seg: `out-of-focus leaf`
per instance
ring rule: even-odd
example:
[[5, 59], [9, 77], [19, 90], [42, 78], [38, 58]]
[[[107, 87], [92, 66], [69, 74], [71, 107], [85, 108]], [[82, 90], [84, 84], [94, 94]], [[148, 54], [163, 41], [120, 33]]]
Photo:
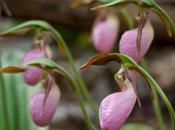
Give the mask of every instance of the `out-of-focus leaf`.
[[17, 35], [21, 35], [33, 29], [39, 28], [47, 30], [49, 30], [50, 26], [47, 22], [42, 21], [38, 20], [34, 21], [31, 21], [25, 22], [14, 27], [9, 29], [9, 30], [4, 31], [6, 32], [2, 32], [1, 31], [0, 36], [6, 36]]
[[147, 6], [153, 6], [155, 2], [154, 0], [142, 0], [142, 3], [146, 5]]
[[130, 4], [134, 4], [138, 5], [138, 1], [136, 0], [115, 0], [111, 1], [113, 0], [109, 0], [104, 2], [106, 3], [92, 8], [92, 10], [94, 10], [106, 7], [117, 6], [124, 6]]
[[173, 20], [160, 6], [155, 2], [154, 1], [153, 8], [151, 8], [161, 19], [164, 23], [168, 34], [170, 37], [175, 36], [175, 24]]
[[146, 125], [140, 124], [126, 124], [120, 129], [123, 130], [154, 130], [154, 129]]
[[97, 0], [100, 2], [106, 4], [104, 3], [109, 3], [114, 1], [116, 0]]
[[51, 37], [55, 39], [60, 51], [63, 55], [67, 55], [65, 54], [65, 50], [67, 50], [66, 44], [59, 32], [48, 23], [44, 21], [40, 20], [30, 20], [32, 21], [28, 21], [18, 25], [5, 31], [6, 32], [2, 32], [1, 31], [0, 36], [6, 36], [17, 35], [21, 35], [29, 31], [33, 30], [37, 31], [35, 30], [46, 31], [51, 32]]
[[147, 72], [133, 60], [129, 57], [126, 55], [125, 55], [118, 53], [108, 53], [106, 54], [99, 54], [94, 56], [88, 60], [85, 64], [81, 66], [81, 69], [89, 67], [91, 65], [102, 65], [106, 64], [111, 61], [116, 61], [126, 68], [131, 69], [133, 69], [140, 73], [150, 85], [154, 89], [155, 89], [160, 96], [164, 102], [169, 112], [169, 116], [170, 115], [173, 127], [173, 130], [175, 130], [175, 113], [173, 108], [170, 102], [165, 94], [162, 90], [161, 88], [148, 72]]
[[[38, 128], [38, 127], [34, 125], [30, 116], [29, 117], [28, 109], [28, 105], [29, 99], [34, 92], [41, 88], [40, 86], [36, 86], [35, 88], [28, 87], [24, 82], [22, 77], [21, 74], [1, 74], [0, 76], [2, 77], [0, 81], [0, 90], [2, 90], [3, 96], [0, 95], [2, 103], [0, 103], [0, 105], [3, 104], [3, 106], [0, 106], [4, 110], [0, 109], [0, 112], [0, 113], [5, 112], [0, 116], [2, 117], [4, 122], [5, 122], [5, 129], [1, 129], [4, 130], [47, 130], [47, 128], [46, 127], [42, 128]], [[2, 53], [0, 60], [1, 62], [1, 68], [2, 66], [13, 65], [18, 66], [21, 62], [22, 56], [25, 54], [21, 53], [23, 52], [10, 50]], [[0, 93], [1, 95], [1, 91]], [[1, 121], [0, 123], [1, 125]]]
[[2, 75], [0, 73], [0, 116], [1, 114], [0, 119], [0, 130], [5, 130], [8, 128], [6, 127], [7, 125], [6, 126], [7, 122], [5, 112], [6, 108], [3, 106], [5, 105], [4, 100], [4, 96], [5, 98], [3, 91], [4, 93], [3, 86], [4, 86], [3, 81]]

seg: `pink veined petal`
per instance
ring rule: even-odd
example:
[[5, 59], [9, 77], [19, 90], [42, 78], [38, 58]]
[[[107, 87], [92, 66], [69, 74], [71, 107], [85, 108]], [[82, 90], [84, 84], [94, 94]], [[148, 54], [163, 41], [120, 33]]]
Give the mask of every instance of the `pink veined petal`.
[[46, 57], [45, 56], [44, 51], [40, 48], [36, 49], [35, 49], [31, 51], [30, 51], [24, 55], [26, 56], [23, 57], [23, 59], [22, 63], [25, 64], [26, 64], [31, 61], [35, 59], [38, 59]]
[[154, 32], [153, 28], [148, 20], [142, 31], [141, 44], [140, 54], [139, 52], [138, 54], [137, 47], [137, 40], [138, 28], [133, 29], [125, 32], [122, 36], [120, 42], [120, 46], [119, 46], [120, 48], [119, 49], [120, 53], [126, 54], [127, 55], [134, 59], [137, 62], [139, 62], [144, 56], [148, 50], [153, 40], [154, 36]]
[[54, 86], [53, 85], [46, 100], [44, 104], [45, 91], [44, 93], [44, 91], [39, 92], [34, 95], [33, 96], [30, 101], [29, 107], [32, 118], [32, 119], [36, 125], [40, 126], [44, 126], [48, 125], [51, 121], [53, 117], [59, 102], [60, 98], [60, 91], [58, 87], [58, 85], [57, 87], [55, 83]]
[[120, 129], [127, 119], [131, 112], [135, 104], [136, 100], [136, 95], [133, 87], [131, 82], [128, 80], [126, 80], [125, 83], [127, 85], [127, 89], [124, 90], [120, 92], [118, 92], [111, 94], [104, 98], [100, 105], [99, 112], [100, 126], [102, 130], [120, 130]]
[[117, 18], [118, 17], [112, 16], [108, 16], [105, 20], [97, 21], [93, 27], [92, 34], [92, 38], [95, 48], [100, 52], [110, 52], [114, 46], [115, 44], [116, 39], [117, 39], [119, 27], [119, 22]]

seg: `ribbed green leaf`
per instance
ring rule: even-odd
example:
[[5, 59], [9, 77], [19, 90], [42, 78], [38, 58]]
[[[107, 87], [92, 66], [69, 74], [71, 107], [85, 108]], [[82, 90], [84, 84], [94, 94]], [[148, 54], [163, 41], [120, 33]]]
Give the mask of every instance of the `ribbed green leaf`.
[[[3, 127], [1, 130], [41, 130], [41, 129], [34, 125], [28, 111], [28, 105], [29, 99], [34, 92], [39, 91], [37, 90], [42, 88], [41, 87], [40, 85], [33, 88], [26, 85], [23, 81], [21, 74], [1, 74], [0, 81], [0, 91], [3, 87], [3, 91], [0, 92], [1, 95], [0, 96], [1, 97], [0, 101], [0, 112], [1, 116], [0, 121], [0, 128]], [[18, 66], [21, 62], [22, 57], [23, 53], [18, 51], [14, 51], [10, 50], [3, 53], [2, 52], [1, 59], [1, 66], [14, 65]], [[41, 128], [44, 130], [48, 129], [46, 128]], [[3, 118], [2, 121], [1, 123], [1, 118]], [[1, 125], [2, 123], [2, 127]]]
[[[6, 121], [5, 123], [6, 119], [5, 111], [4, 102], [4, 97], [3, 90], [4, 92], [3, 87], [4, 89], [2, 74], [0, 74], [0, 116], [1, 114], [0, 119], [0, 130], [6, 130], [7, 129], [6, 126]], [[1, 64], [0, 66], [1, 68]]]
[[146, 125], [142, 124], [126, 124], [120, 129], [123, 130], [154, 130], [154, 129]]

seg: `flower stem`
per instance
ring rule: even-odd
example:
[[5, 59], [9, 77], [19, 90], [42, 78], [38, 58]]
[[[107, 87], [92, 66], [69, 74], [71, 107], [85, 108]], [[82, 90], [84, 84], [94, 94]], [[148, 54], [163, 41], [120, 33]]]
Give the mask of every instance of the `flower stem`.
[[[173, 108], [170, 102], [165, 94], [162, 90], [161, 88], [157, 83], [143, 68], [139, 67], [140, 70], [138, 70], [143, 76], [144, 74], [144, 78], [145, 76], [147, 80], [153, 87], [152, 87], [153, 89], [153, 93], [155, 97], [155, 93], [154, 91], [158, 91], [157, 92], [160, 96], [164, 102], [169, 112], [171, 119], [172, 124], [173, 126], [173, 130], [175, 130], [175, 122], [174, 124], [175, 120], [175, 113]], [[158, 116], [157, 118], [159, 119], [159, 123], [163, 122], [161, 118], [162, 118], [162, 115], [160, 113], [161, 111], [157, 109], [160, 109], [158, 102], [156, 100], [152, 103], [154, 103], [154, 107], [157, 115]], [[161, 129], [163, 129], [164, 130], [162, 124], [161, 125]]]
[[78, 86], [82, 92], [85, 97], [86, 97], [87, 101], [91, 108], [94, 113], [95, 116], [98, 122], [98, 113], [92, 100], [84, 83], [75, 65], [75, 63], [69, 49], [68, 48], [65, 42], [58, 32], [57, 32], [56, 28], [55, 30], [52, 26], [49, 26], [50, 31], [54, 34], [57, 41], [57, 44], [59, 44], [58, 47], [61, 43], [61, 47], [63, 47], [65, 52], [67, 56], [67, 58], [74, 74], [74, 77], [77, 79], [75, 79], [78, 84]]
[[134, 23], [130, 16], [129, 15], [128, 11], [124, 9], [120, 11], [122, 12], [121, 13], [125, 21], [128, 28], [128, 29], [132, 29], [134, 25]]
[[[163, 116], [160, 105], [158, 98], [157, 92], [156, 92], [155, 88], [151, 88], [151, 92], [153, 93], [151, 93], [153, 97], [152, 100], [152, 102], [156, 116], [158, 123], [159, 121], [160, 130], [165, 130], [166, 129], [165, 124], [163, 117]], [[146, 64], [144, 59], [142, 59], [140, 64], [144, 70], [148, 72], [148, 68]]]
[[72, 86], [75, 91], [75, 96], [76, 94], [77, 98], [79, 101], [80, 106], [84, 117], [84, 119], [87, 125], [90, 130], [97, 130], [95, 126], [93, 124], [89, 117], [84, 104], [83, 101], [82, 95], [80, 91], [80, 87], [79, 89], [77, 82], [75, 82], [75, 81], [67, 72], [67, 71], [62, 68], [58, 68], [58, 70], [63, 69], [61, 71], [65, 77], [66, 78], [67, 78], [69, 82], [70, 80], [71, 85], [72, 83], [71, 88]]
[[[154, 5], [152, 9], [156, 14], [157, 12], [157, 16], [158, 14], [162, 20], [165, 24], [167, 28], [168, 33], [172, 38], [172, 35], [175, 35], [175, 25], [173, 21], [169, 15], [157, 4], [155, 2]], [[170, 29], [171, 31], [172, 32], [169, 31]]]

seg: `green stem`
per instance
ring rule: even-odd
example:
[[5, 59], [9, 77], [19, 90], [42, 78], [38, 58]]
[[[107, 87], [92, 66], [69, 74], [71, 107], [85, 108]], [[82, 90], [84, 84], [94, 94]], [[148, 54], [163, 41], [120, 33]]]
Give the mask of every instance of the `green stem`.
[[164, 123], [162, 112], [160, 107], [160, 103], [159, 102], [157, 93], [155, 89], [153, 87], [152, 89], [152, 93], [153, 97], [152, 101], [154, 109], [158, 122], [159, 122], [160, 130], [165, 130], [166, 129], [165, 122]]
[[65, 76], [72, 85], [71, 84], [71, 88], [72, 86], [75, 91], [75, 93], [77, 97], [77, 98], [79, 101], [80, 106], [83, 113], [84, 119], [87, 125], [90, 130], [97, 130], [91, 121], [89, 117], [83, 102], [83, 99], [79, 88], [77, 82], [75, 82], [73, 78], [62, 68], [58, 68], [58, 71], [60, 71], [60, 69], [63, 74], [63, 76]]
[[[165, 21], [165, 24], [167, 27], [168, 32], [171, 37], [173, 33], [174, 36], [175, 34], [175, 25], [173, 21], [169, 15], [161, 8], [158, 4], [154, 3], [153, 10], [154, 11], [158, 14], [163, 21], [164, 23]], [[172, 32], [169, 32], [169, 28], [171, 31]]]
[[49, 27], [50, 31], [54, 34], [57, 40], [57, 44], [59, 44], [58, 47], [61, 43], [62, 48], [63, 47], [68, 59], [69, 63], [72, 68], [74, 75], [79, 86], [77, 86], [81, 88], [79, 89], [84, 93], [82, 94], [86, 97], [87, 101], [95, 115], [97, 120], [98, 120], [98, 113], [91, 98], [85, 85], [75, 65], [75, 63], [71, 54], [65, 42], [58, 32], [56, 31], [58, 30], [54, 29], [51, 25]]
[[[162, 112], [160, 108], [160, 104], [158, 98], [158, 96], [154, 88], [152, 88], [153, 101], [152, 99], [152, 101], [153, 105], [157, 120], [159, 122], [160, 130], [165, 130], [166, 127], [165, 126], [164, 119], [163, 121], [163, 116]], [[129, 16], [127, 11], [126, 10], [122, 10], [121, 12], [126, 22], [129, 29], [132, 29], [134, 24], [130, 17]], [[145, 70], [146, 71], [148, 72], [148, 69], [146, 64], [144, 60], [145, 59], [142, 59], [140, 64]]]
[[[175, 113], [173, 108], [170, 102], [163, 91], [162, 90], [161, 88], [157, 83], [147, 72], [148, 71], [146, 71], [142, 68], [138, 66], [139, 70], [138, 70], [145, 78], [146, 76], [147, 81], [155, 88], [153, 88], [156, 92], [157, 90], [157, 92], [160, 96], [164, 102], [169, 112], [171, 119], [172, 124], [173, 126], [173, 130], [175, 130], [175, 122], [174, 124], [175, 120]], [[159, 113], [159, 111], [157, 111], [157, 107], [160, 107], [156, 105], [158, 104], [155, 104], [157, 113]], [[159, 117], [157, 118], [160, 118], [160, 114]]]
[[128, 10], [122, 9], [124, 10], [121, 10], [122, 15], [126, 23], [128, 28], [131, 29], [133, 28], [134, 24], [133, 20], [132, 20], [127, 11]]
[[[166, 129], [164, 121], [162, 112], [160, 107], [160, 103], [159, 102], [157, 93], [155, 89], [155, 88], [150, 89], [153, 91], [151, 91], [152, 93], [153, 98], [152, 101], [153, 105], [157, 120], [158, 120], [160, 128], [160, 130], [165, 130]], [[142, 68], [146, 69], [144, 70], [148, 72], [148, 68], [146, 64], [144, 59], [142, 59], [140, 64], [142, 67]]]
[[80, 91], [78, 86], [73, 79], [71, 79], [72, 83], [72, 86], [73, 84], [75, 91], [76, 89], [75, 93], [79, 101], [80, 106], [82, 110], [86, 124], [87, 124], [89, 129], [92, 130], [97, 130], [92, 123], [88, 116], [87, 111], [86, 113], [86, 108], [84, 106], [83, 99]]
[[77, 87], [80, 88], [80, 92], [82, 91], [83, 96], [86, 98], [87, 102], [91, 108], [95, 115], [97, 120], [98, 120], [98, 114], [96, 109], [91, 98], [85, 85], [75, 65], [75, 63], [71, 54], [65, 42], [57, 30], [52, 27], [51, 25], [44, 21], [38, 20], [33, 20], [25, 22], [24, 23], [17, 26], [8, 30], [5, 32], [0, 33], [0, 36], [3, 36], [11, 34], [15, 34], [17, 32], [18, 35], [18, 31], [25, 28], [26, 30], [26, 32], [32, 29], [37, 29], [39, 28], [43, 30], [51, 32], [52, 36], [56, 39], [58, 47], [60, 47], [64, 49], [64, 53], [66, 54], [68, 61], [72, 69], [74, 75], [73, 75], [77, 84]]

